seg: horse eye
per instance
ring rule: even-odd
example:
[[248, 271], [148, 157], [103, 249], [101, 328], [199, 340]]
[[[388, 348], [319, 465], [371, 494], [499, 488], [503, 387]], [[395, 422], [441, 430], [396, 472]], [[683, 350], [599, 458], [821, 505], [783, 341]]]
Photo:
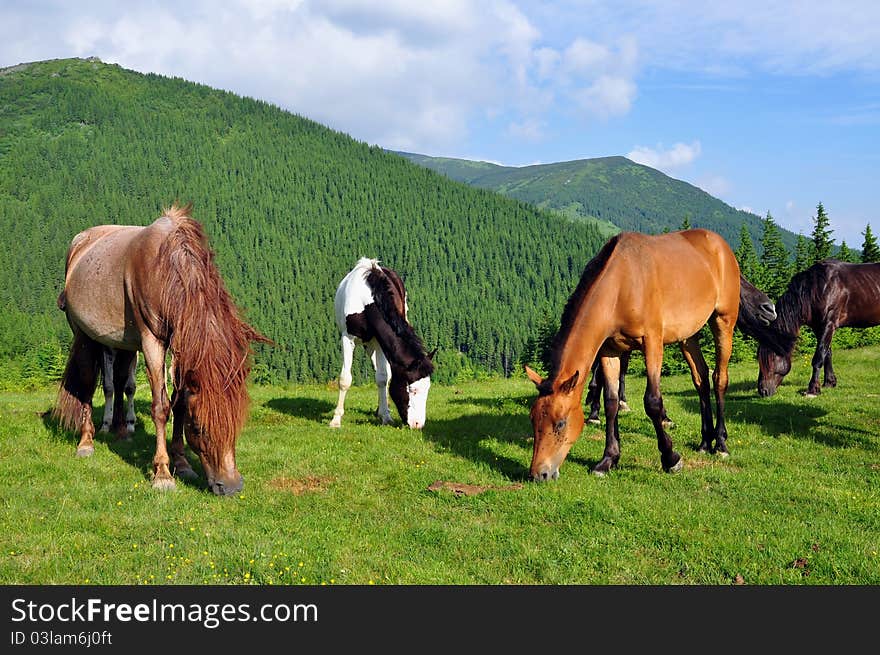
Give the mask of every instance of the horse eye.
[[565, 428], [567, 423], [567, 419], [563, 419], [559, 421], [558, 421], [555, 426], [555, 431], [558, 432], [562, 432]]

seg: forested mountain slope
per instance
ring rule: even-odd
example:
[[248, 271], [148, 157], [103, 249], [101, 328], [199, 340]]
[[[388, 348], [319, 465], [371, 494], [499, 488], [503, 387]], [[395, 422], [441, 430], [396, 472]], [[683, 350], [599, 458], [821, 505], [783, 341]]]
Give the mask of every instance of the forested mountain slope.
[[[759, 248], [762, 234], [761, 219], [754, 214], [735, 209], [691, 184], [672, 178], [654, 169], [618, 156], [518, 167], [499, 166], [495, 164], [401, 152], [402, 156], [456, 180], [478, 187], [492, 190], [523, 201], [573, 217], [589, 218], [613, 224], [619, 229], [655, 233], [678, 230], [686, 217], [693, 227], [704, 227], [719, 232], [735, 248], [739, 243], [741, 225], [746, 224], [754, 244]], [[794, 252], [797, 235], [780, 227], [783, 243], [790, 252]]]
[[491, 371], [511, 372], [544, 315], [559, 315], [584, 266], [604, 241], [594, 227], [547, 213], [519, 201], [453, 181], [409, 161], [271, 105], [179, 79], [140, 74], [94, 60], [69, 59], [20, 65], [0, 70], [0, 358], [16, 357], [50, 343], [66, 349], [70, 333], [55, 300], [63, 282], [64, 256], [71, 238], [80, 230], [99, 223], [148, 224], [174, 201], [194, 203], [193, 216], [204, 224], [224, 279], [248, 320], [279, 345], [258, 348], [256, 374], [277, 381], [327, 381], [339, 374], [340, 354], [332, 307], [336, 285], [360, 256], [376, 257], [402, 274], [409, 290], [410, 319], [430, 349], [439, 344], [438, 374], [472, 363]]

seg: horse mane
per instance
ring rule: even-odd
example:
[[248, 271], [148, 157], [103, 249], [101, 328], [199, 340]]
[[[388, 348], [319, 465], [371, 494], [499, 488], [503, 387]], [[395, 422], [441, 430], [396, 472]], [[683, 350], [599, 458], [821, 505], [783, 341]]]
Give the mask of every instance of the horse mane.
[[558, 374], [563, 350], [571, 332], [575, 319], [587, 293], [605, 267], [620, 239], [620, 233], [608, 240], [600, 250], [586, 265], [575, 289], [569, 298], [564, 308], [560, 322], [560, 326], [551, 343], [550, 353], [551, 371], [539, 389], [539, 393], [550, 393], [552, 389], [552, 383]]
[[429, 376], [433, 371], [433, 365], [421, 340], [400, 309], [406, 307], [405, 292], [402, 281], [397, 273], [392, 270], [380, 266], [375, 262], [367, 276], [366, 281], [372, 292], [375, 305], [381, 315], [408, 353], [415, 356], [420, 377]]
[[777, 319], [768, 326], [754, 325], [748, 334], [757, 339], [760, 345], [772, 349], [776, 354], [786, 357], [792, 353], [798, 338], [801, 326], [811, 320], [812, 308], [822, 300], [829, 277], [829, 270], [838, 266], [840, 261], [832, 259], [827, 259], [816, 263], [807, 269], [794, 275], [790, 281], [786, 290], [776, 303]]
[[794, 275], [782, 297], [777, 304], [778, 322], [780, 329], [790, 334], [797, 335], [801, 326], [811, 320], [812, 307], [819, 305], [824, 296], [830, 276], [831, 269], [835, 269], [842, 263], [837, 260], [831, 259], [825, 259]]
[[168, 327], [169, 345], [174, 357], [175, 385], [182, 383], [198, 387], [198, 401], [194, 405], [194, 417], [198, 425], [213, 437], [234, 437], [243, 426], [249, 403], [245, 382], [251, 367], [251, 341], [269, 341], [240, 318], [236, 305], [227, 290], [217, 268], [202, 225], [191, 217], [191, 203], [182, 208], [175, 204], [164, 212], [164, 217], [173, 221], [173, 229], [165, 238], [158, 251], [158, 260], [152, 268], [160, 289], [159, 312]]

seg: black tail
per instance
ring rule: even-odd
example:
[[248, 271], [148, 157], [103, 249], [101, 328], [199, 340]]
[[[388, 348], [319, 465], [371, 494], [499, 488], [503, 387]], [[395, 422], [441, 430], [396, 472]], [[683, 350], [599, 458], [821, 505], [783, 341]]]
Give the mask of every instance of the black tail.
[[79, 431], [83, 424], [85, 406], [91, 405], [98, 379], [102, 355], [102, 346], [80, 332], [75, 334], [67, 363], [61, 382], [56, 403], [52, 415], [64, 429]]

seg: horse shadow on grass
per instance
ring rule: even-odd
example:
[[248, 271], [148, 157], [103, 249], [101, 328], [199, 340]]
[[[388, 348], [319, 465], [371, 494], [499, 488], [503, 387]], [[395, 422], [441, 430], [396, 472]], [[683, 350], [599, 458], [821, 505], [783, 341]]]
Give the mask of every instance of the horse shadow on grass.
[[[870, 450], [878, 450], [875, 436], [870, 432], [847, 425], [829, 425], [819, 426], [819, 419], [830, 414], [827, 408], [817, 405], [794, 403], [776, 397], [762, 398], [757, 395], [754, 384], [740, 382], [730, 385], [725, 400], [725, 420], [756, 425], [771, 436], [790, 435], [797, 439], [813, 441], [835, 448], [847, 448], [857, 446]], [[699, 414], [699, 400], [695, 390], [668, 392], [663, 395], [677, 396], [686, 411]]]
[[[529, 414], [537, 393], [528, 393], [512, 396], [475, 398], [467, 396], [452, 398], [449, 403], [459, 405], [473, 405], [503, 413], [469, 414], [446, 420], [429, 418], [422, 431], [425, 436], [443, 449], [478, 463], [484, 464], [514, 481], [528, 481], [534, 440]], [[482, 443], [485, 439], [514, 444], [524, 450], [523, 459], [514, 459], [499, 455]], [[601, 460], [601, 456], [594, 459], [587, 459], [570, 452], [565, 460], [591, 470]]]
[[500, 455], [483, 442], [490, 440], [513, 444], [530, 453], [532, 448], [532, 434], [528, 416], [504, 416], [485, 414], [467, 414], [451, 419], [428, 419], [422, 430], [422, 435], [443, 451], [450, 452], [479, 464], [483, 464], [500, 473], [512, 481], [524, 481], [527, 477], [527, 467], [523, 466], [522, 460]]
[[[334, 403], [324, 400], [306, 397], [281, 397], [271, 399], [264, 403], [264, 406], [280, 413], [320, 423], [329, 422], [335, 407]], [[346, 416], [350, 413], [356, 414], [361, 413], [366, 414], [368, 413], [356, 408], [350, 411], [346, 409]]]
[[[142, 414], [151, 415], [151, 401], [135, 399], [135, 411], [138, 418], [134, 433], [123, 439], [119, 439], [115, 434], [97, 431], [100, 427], [100, 421], [103, 416], [103, 405], [93, 407], [92, 421], [96, 423], [96, 431], [93, 439], [96, 444], [105, 444], [109, 450], [126, 463], [142, 472], [147, 481], [151, 481], [152, 468], [156, 442], [155, 429], [151, 419], [145, 424], [139, 419]], [[63, 429], [53, 417], [50, 409], [41, 415], [44, 426], [54, 440], [71, 446], [71, 458], [75, 458], [76, 447], [80, 438], [79, 433]], [[186, 446], [185, 455], [193, 470], [200, 477], [192, 479], [175, 477], [175, 481], [179, 484], [208, 492], [206, 477], [199, 458]], [[173, 418], [167, 424], [168, 442], [169, 446]], [[97, 452], [90, 457], [99, 457], [101, 453]]]

